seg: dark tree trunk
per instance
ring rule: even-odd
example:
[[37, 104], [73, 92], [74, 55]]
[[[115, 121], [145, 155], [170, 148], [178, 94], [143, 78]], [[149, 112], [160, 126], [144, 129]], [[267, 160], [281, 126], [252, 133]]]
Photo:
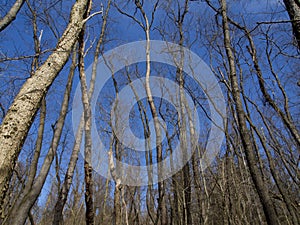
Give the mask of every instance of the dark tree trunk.
[[299, 50], [300, 50], [300, 1], [298, 0], [285, 0], [283, 1], [285, 5], [290, 18], [293, 30], [293, 32], [297, 42]]
[[255, 152], [252, 145], [250, 136], [249, 131], [246, 124], [246, 118], [241, 99], [240, 94], [240, 90], [236, 70], [235, 59], [232, 51], [232, 47], [230, 41], [230, 34], [228, 20], [227, 15], [227, 11], [226, 0], [220, 0], [221, 7], [221, 11], [223, 27], [224, 39], [224, 43], [228, 60], [229, 66], [229, 77], [231, 85], [233, 98], [238, 119], [239, 131], [244, 149], [251, 176], [255, 186], [263, 208], [267, 223], [271, 225], [275, 225], [278, 224], [276, 217], [276, 213], [267, 189], [261, 176], [256, 160]]

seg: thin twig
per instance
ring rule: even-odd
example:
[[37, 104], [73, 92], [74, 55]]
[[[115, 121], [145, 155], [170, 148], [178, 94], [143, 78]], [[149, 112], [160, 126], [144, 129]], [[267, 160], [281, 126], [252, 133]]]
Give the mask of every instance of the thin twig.
[[258, 25], [265, 24], [273, 24], [288, 23], [295, 22], [299, 22], [300, 20], [281, 20], [279, 21], [267, 21], [259, 22], [255, 23]]

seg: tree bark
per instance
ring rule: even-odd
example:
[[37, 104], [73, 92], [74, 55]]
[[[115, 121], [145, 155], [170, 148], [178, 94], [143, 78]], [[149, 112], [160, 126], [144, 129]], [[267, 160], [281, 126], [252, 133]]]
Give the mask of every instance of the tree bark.
[[6, 115], [0, 127], [0, 205], [3, 205], [3, 200], [7, 191], [12, 173], [14, 167], [26, 137], [43, 98], [56, 77], [67, 61], [73, 46], [75, 43], [85, 21], [83, 17], [84, 13], [85, 13], [88, 0], [79, 0], [73, 5], [70, 16], [70, 21], [55, 49], [42, 66], [38, 68], [32, 77], [28, 78], [15, 98]]
[[24, 197], [20, 200], [20, 204], [15, 205], [10, 216], [10, 224], [15, 225], [25, 224], [29, 212], [36, 201], [41, 191], [46, 179], [52, 163], [59, 144], [60, 139], [64, 124], [65, 119], [68, 109], [71, 90], [74, 73], [74, 69], [71, 68], [68, 79], [59, 117], [54, 132], [52, 142], [39, 174], [32, 185], [32, 180], [29, 180], [30, 183], [27, 183], [24, 189], [24, 194], [23, 192]]
[[[154, 103], [150, 86], [150, 68], [151, 70], [150, 61], [150, 26], [146, 14], [142, 8], [141, 3], [139, 2], [135, 4], [138, 6], [136, 7], [138, 7], [143, 15], [146, 25], [144, 29], [146, 36], [147, 45], [146, 46], [146, 80], [145, 85], [148, 103], [149, 104], [151, 113], [153, 118], [156, 138], [157, 161], [157, 163], [161, 162], [163, 160], [162, 151], [162, 145], [160, 125], [159, 126], [158, 116], [155, 104]], [[164, 192], [165, 192], [164, 187], [164, 181], [160, 181], [158, 184], [158, 214], [160, 218], [161, 225], [166, 225], [167, 223], [167, 219]], [[158, 179], [161, 180], [161, 174], [163, 170], [163, 169], [159, 163], [158, 166]]]
[[[82, 135], [83, 133], [82, 126], [83, 128], [83, 119], [80, 123], [79, 128], [77, 132], [75, 142], [72, 153], [70, 159], [67, 171], [65, 177], [64, 182], [60, 190], [59, 189], [58, 197], [54, 210], [53, 225], [58, 225], [63, 221], [63, 217], [62, 213], [64, 205], [67, 199], [67, 195], [68, 195], [75, 169], [78, 157], [78, 153], [80, 148]], [[71, 64], [70, 70], [74, 75], [74, 73], [76, 66], [76, 50], [74, 50], [72, 61], [72, 66]]]
[[[149, 22], [147, 15], [143, 7], [143, 4], [140, 0], [135, 1], [135, 5], [141, 14], [144, 21], [144, 24], [133, 16], [128, 15], [130, 14], [125, 13], [120, 9], [116, 6], [119, 12], [129, 17], [141, 26], [145, 34], [146, 40], [146, 63], [145, 86], [147, 99], [153, 119], [155, 131], [156, 141], [156, 153], [157, 163], [161, 162], [163, 158], [162, 153], [162, 140], [160, 127], [157, 110], [155, 105], [150, 86], [151, 61], [150, 56], [150, 31], [151, 27], [154, 17], [155, 9], [156, 11], [158, 5], [158, 1], [156, 1], [152, 14], [152, 20]], [[167, 224], [167, 213], [164, 194], [165, 194], [164, 181], [160, 181], [158, 184], [158, 202], [157, 217], [155, 223], [156, 225], [160, 221], [161, 225]], [[162, 166], [158, 163], [158, 180], [161, 180], [162, 175], [161, 174], [163, 170]]]
[[[62, 187], [58, 195], [58, 199], [56, 203], [55, 208], [53, 219], [53, 225], [58, 225], [63, 223], [63, 209], [67, 200], [68, 195], [72, 182], [75, 169], [77, 163], [78, 155], [80, 148], [82, 139], [83, 129], [84, 122], [82, 117], [77, 130], [76, 138], [72, 153]], [[96, 50], [95, 50], [93, 66], [92, 71], [92, 77], [90, 82], [89, 95], [89, 100], [93, 92], [94, 92], [94, 88], [98, 58], [100, 54], [100, 47], [102, 46], [104, 38], [109, 10], [110, 10], [111, 0], [109, 0], [103, 18], [103, 22], [99, 39], [97, 43]]]
[[251, 176], [262, 204], [267, 223], [273, 225], [278, 224], [274, 207], [271, 200], [267, 189], [262, 178], [259, 170], [257, 167], [256, 159], [254, 150], [252, 146], [249, 131], [246, 124], [246, 119], [245, 114], [240, 96], [240, 90], [237, 77], [235, 63], [235, 59], [232, 51], [232, 47], [230, 41], [230, 34], [228, 20], [227, 15], [227, 11], [226, 0], [220, 0], [221, 8], [222, 22], [224, 37], [224, 43], [229, 65], [229, 77], [231, 85], [232, 93], [233, 98], [238, 119], [239, 131], [244, 149]]
[[[86, 216], [86, 225], [94, 225], [95, 221], [94, 203], [93, 196], [93, 177], [92, 173], [93, 171], [91, 163], [92, 163], [92, 150], [91, 127], [91, 110], [88, 90], [87, 85], [87, 80], [85, 72], [84, 61], [84, 54], [85, 44], [84, 40], [85, 30], [85, 25], [79, 35], [78, 63], [79, 74], [81, 86], [82, 101], [83, 105], [84, 113], [84, 160], [85, 184], [85, 194]], [[84, 18], [87, 18], [90, 12], [92, 4], [92, 0], [89, 0], [87, 9], [84, 15]]]
[[14, 21], [17, 15], [17, 14], [21, 8], [25, 1], [26, 0], [16, 0], [16, 1], [9, 11], [0, 21], [0, 32], [4, 30], [8, 25]]
[[300, 50], [300, 1], [298, 0], [285, 0], [283, 1], [285, 5], [290, 18], [293, 30], [293, 32], [297, 42], [299, 50]]
[[[179, 122], [180, 130], [180, 144], [181, 150], [184, 153], [183, 158], [184, 163], [187, 161], [186, 157], [188, 149], [187, 148], [187, 126], [186, 121], [184, 117], [188, 114], [189, 116], [189, 125], [192, 125], [192, 120], [190, 111], [189, 106], [186, 101], [184, 90], [184, 78], [183, 74], [184, 54], [182, 50], [180, 53], [180, 64], [177, 68], [176, 75], [176, 79], [178, 80], [179, 86], [180, 111], [181, 118]], [[184, 225], [193, 224], [192, 220], [191, 209], [191, 191], [190, 170], [190, 166], [188, 161], [184, 166], [183, 169], [183, 216], [182, 220]], [[178, 15], [182, 15], [177, 19], [177, 25], [180, 39], [179, 40], [179, 45], [183, 48], [184, 40], [184, 36], [183, 25], [185, 17], [188, 11], [188, 0], [185, 1], [182, 13], [180, 8], [178, 8]], [[192, 126], [190, 128], [191, 136], [194, 137], [194, 130]]]

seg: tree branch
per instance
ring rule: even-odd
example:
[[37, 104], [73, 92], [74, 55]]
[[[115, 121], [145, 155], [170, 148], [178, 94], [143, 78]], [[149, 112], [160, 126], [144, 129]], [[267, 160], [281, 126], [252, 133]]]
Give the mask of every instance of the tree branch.
[[26, 0], [16, 0], [15, 4], [13, 5], [9, 11], [0, 21], [0, 32], [4, 30], [11, 22], [15, 20], [17, 14], [21, 8], [25, 1]]

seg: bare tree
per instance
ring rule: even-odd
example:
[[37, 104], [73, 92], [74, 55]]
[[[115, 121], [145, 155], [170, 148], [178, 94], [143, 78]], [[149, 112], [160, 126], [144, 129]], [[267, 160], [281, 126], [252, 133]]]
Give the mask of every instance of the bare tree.
[[[84, 110], [84, 161], [85, 183], [85, 192], [86, 214], [86, 225], [93, 225], [95, 217], [94, 207], [93, 192], [94, 192], [93, 187], [93, 182], [92, 171], [93, 171], [91, 163], [92, 161], [92, 150], [91, 127], [91, 110], [90, 103], [88, 95], [87, 80], [85, 72], [84, 60], [85, 44], [84, 38], [85, 36], [85, 24], [79, 35], [78, 63], [79, 74], [81, 86], [82, 101]], [[92, 1], [88, 1], [88, 6], [84, 16], [85, 20], [89, 16], [91, 9]]]
[[[287, 14], [288, 5], [298, 7], [298, 1], [284, 1], [284, 5], [275, 1], [261, 2], [260, 7], [253, 7], [253, 1], [195, 1], [191, 0], [179, 1], [116, 1], [106, 0], [101, 7], [101, 0], [85, 0], [69, 1], [53, 0], [45, 2], [26, 0], [19, 18], [12, 23], [15, 30], [7, 29], [1, 33], [0, 69], [0, 119], [3, 123], [0, 128], [0, 177], [3, 199], [1, 203], [3, 224], [62, 224], [125, 224], [142, 225], [233, 224], [288, 224], [295, 225], [299, 223], [299, 116], [299, 77], [299, 48], [291, 40], [290, 27], [297, 19], [282, 20]], [[212, 123], [205, 88], [200, 85], [196, 79], [182, 69], [188, 66], [193, 75], [196, 70], [191, 66], [184, 51], [176, 51], [175, 67], [158, 62], [151, 55], [149, 44], [150, 39], [157, 39], [175, 43], [191, 50], [202, 58], [209, 66], [215, 76], [228, 104], [225, 131], [225, 139], [215, 159], [204, 168], [203, 160]], [[144, 63], [140, 62], [117, 71], [109, 65], [110, 58], [97, 60], [104, 52], [122, 43], [145, 38]], [[130, 108], [129, 123], [133, 134], [145, 140], [143, 147], [146, 152], [140, 152], [132, 147], [137, 139], [130, 139], [128, 146], [121, 142], [128, 137], [122, 126], [122, 92], [130, 87], [136, 103]], [[95, 121], [101, 141], [108, 154], [108, 164], [103, 164], [108, 176], [92, 171], [91, 158], [93, 139], [91, 133], [91, 119]], [[146, 177], [148, 185], [141, 187], [127, 186], [121, 182], [129, 175], [121, 171], [121, 163], [147, 166]], [[74, 104], [83, 103], [84, 112], [80, 116], [74, 137], [70, 132], [72, 109], [70, 103], [73, 96], [72, 86], [80, 80], [82, 99], [74, 99]], [[154, 171], [151, 165], [165, 159], [172, 172], [179, 162], [188, 162], [174, 174], [157, 184], [153, 183], [160, 171]], [[112, 75], [102, 88], [96, 103], [96, 110], [91, 110], [91, 99], [103, 75], [97, 64], [105, 62]], [[152, 86], [151, 76], [166, 78], [175, 83], [177, 88], [172, 89], [164, 82], [158, 82]], [[134, 83], [140, 79], [148, 81], [142, 84], [149, 90], [143, 99]], [[174, 158], [177, 150], [188, 153], [191, 146], [195, 151], [191, 158]], [[158, 88], [175, 102], [170, 103], [163, 97], [157, 96], [152, 87]], [[20, 47], [13, 40], [18, 40], [17, 32], [25, 32], [20, 36], [26, 44]], [[99, 8], [107, 8], [102, 16], [92, 17]], [[194, 116], [196, 111], [199, 116], [200, 130], [195, 127]], [[85, 70], [93, 59], [91, 80]], [[69, 23], [68, 13], [74, 2]], [[80, 149], [84, 145], [84, 154], [80, 157]], [[161, 49], [170, 53], [174, 49]], [[188, 141], [197, 135], [196, 140]]]
[[[68, 194], [71, 186], [76, 165], [81, 144], [82, 135], [83, 131], [83, 117], [79, 124], [72, 152], [67, 171], [66, 172], [63, 185], [59, 191], [58, 198], [55, 207], [55, 212], [53, 218], [53, 225], [59, 225], [63, 220], [63, 209], [66, 203]], [[110, 9], [111, 0], [109, 0], [105, 12], [103, 16], [103, 21], [100, 36], [96, 46], [96, 50], [94, 55], [94, 59], [92, 73], [92, 77], [90, 82], [89, 95], [89, 100], [94, 90], [95, 81], [98, 59], [100, 53], [100, 49], [103, 45], [104, 37], [107, 25], [108, 14]]]
[[[66, 115], [69, 103], [70, 96], [75, 67], [76, 66], [72, 65], [70, 71], [65, 92], [60, 114], [55, 127], [53, 131], [53, 137], [52, 142], [46, 157], [39, 174], [36, 178], [33, 184], [33, 179], [35, 175], [36, 171], [36, 167], [32, 169], [28, 182], [25, 186], [23, 196], [20, 200], [19, 204], [15, 205], [8, 220], [12, 224], [24, 224], [27, 218], [28, 213], [36, 201], [42, 189], [54, 158], [58, 147], [64, 125]], [[35, 162], [31, 165], [37, 166], [37, 162]], [[37, 150], [38, 154], [39, 154], [39, 148]], [[72, 64], [75, 64], [74, 60]]]
[[0, 146], [1, 150], [0, 157], [0, 202], [1, 206], [8, 188], [8, 184], [12, 174], [13, 169], [26, 137], [33, 120], [43, 98], [56, 77], [67, 61], [71, 51], [83, 26], [86, 21], [83, 17], [88, 3], [88, 0], [80, 0], [73, 5], [70, 16], [70, 21], [64, 33], [58, 43], [54, 51], [48, 58], [24, 84], [8, 111], [0, 127]]
[[230, 32], [228, 22], [227, 11], [226, 0], [220, 0], [221, 8], [221, 12], [223, 25], [224, 39], [224, 44], [226, 51], [229, 67], [229, 78], [231, 83], [232, 95], [233, 97], [239, 124], [239, 130], [242, 140], [243, 145], [245, 150], [246, 158], [248, 163], [251, 176], [253, 180], [262, 204], [268, 224], [278, 224], [275, 211], [273, 205], [266, 187], [261, 176], [259, 171], [256, 166], [256, 159], [251, 142], [249, 131], [246, 125], [245, 113], [242, 104], [240, 97], [240, 90], [238, 82], [235, 61], [235, 59], [232, 51], [232, 47], [230, 41]]

